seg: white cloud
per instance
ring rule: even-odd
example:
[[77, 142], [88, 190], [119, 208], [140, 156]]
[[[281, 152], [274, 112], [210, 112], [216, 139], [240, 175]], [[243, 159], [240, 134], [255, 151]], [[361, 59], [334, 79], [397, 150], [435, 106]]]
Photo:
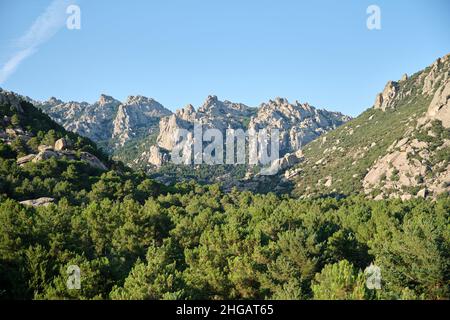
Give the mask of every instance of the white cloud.
[[17, 40], [18, 49], [13, 55], [0, 69], [0, 84], [4, 83], [14, 72], [20, 64], [23, 61], [37, 51], [40, 45], [44, 43], [54, 36], [65, 24], [66, 16], [66, 7], [75, 1], [67, 0], [53, 0], [51, 4], [46, 9], [34, 22], [22, 37]]

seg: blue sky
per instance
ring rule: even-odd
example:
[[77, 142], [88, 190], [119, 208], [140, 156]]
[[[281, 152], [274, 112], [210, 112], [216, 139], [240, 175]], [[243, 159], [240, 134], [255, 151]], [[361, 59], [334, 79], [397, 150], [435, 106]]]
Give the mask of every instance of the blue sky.
[[[0, 0], [0, 69], [14, 59], [23, 47], [24, 35], [41, 37], [37, 40], [27, 40], [32, 49], [0, 85], [4, 88], [41, 100], [54, 96], [61, 99], [94, 102], [102, 92], [123, 100], [129, 95], [140, 94], [154, 98], [172, 110], [182, 107], [188, 103], [199, 106], [210, 93], [220, 98], [255, 106], [277, 96], [309, 103], [317, 107], [340, 111], [355, 116], [373, 104], [375, 96], [389, 79], [399, 79], [404, 72], [411, 74], [429, 65], [437, 58], [450, 52], [450, 0], [341, 1], [255, 1], [201, 1], [77, 0], [81, 13], [81, 30], [54, 27], [44, 36], [29, 29], [54, 1], [74, 1], [64, 0]], [[373, 3], [381, 8], [381, 30], [368, 30], [366, 26], [366, 8]]]

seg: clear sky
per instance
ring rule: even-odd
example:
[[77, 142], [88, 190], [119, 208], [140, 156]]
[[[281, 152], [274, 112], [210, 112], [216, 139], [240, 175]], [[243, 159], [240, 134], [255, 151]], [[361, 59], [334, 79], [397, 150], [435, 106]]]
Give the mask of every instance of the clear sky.
[[[254, 0], [199, 1], [80, 0], [76, 2], [81, 10], [81, 30], [69, 30], [63, 24], [68, 15], [59, 8], [69, 0], [0, 0], [0, 67], [3, 73], [1, 87], [41, 100], [54, 96], [61, 99], [94, 102], [102, 92], [121, 100], [130, 95], [140, 94], [151, 97], [173, 110], [190, 103], [198, 107], [209, 94], [215, 94], [222, 100], [229, 100], [255, 106], [277, 96], [309, 103], [317, 107], [340, 111], [354, 116], [372, 105], [377, 92], [381, 91], [388, 80], [399, 79], [403, 73], [413, 73], [429, 65], [437, 58], [450, 52], [450, 0], [352, 0], [344, 1]], [[367, 6], [377, 4], [381, 10], [381, 30], [369, 30], [366, 26]], [[61, 11], [55, 15], [51, 8]]]

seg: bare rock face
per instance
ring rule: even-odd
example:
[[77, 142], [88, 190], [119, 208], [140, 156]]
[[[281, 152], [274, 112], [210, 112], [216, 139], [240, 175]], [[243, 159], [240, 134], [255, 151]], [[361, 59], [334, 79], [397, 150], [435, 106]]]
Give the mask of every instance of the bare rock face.
[[[278, 165], [282, 171], [297, 163], [300, 158], [295, 153], [304, 145], [322, 134], [335, 128], [352, 118], [339, 113], [319, 110], [307, 104], [301, 104], [297, 102], [290, 104], [286, 99], [278, 98], [263, 104], [258, 108], [252, 108], [243, 104], [226, 101], [221, 101], [215, 96], [208, 96], [202, 106], [196, 111], [191, 104], [169, 116], [162, 118], [160, 122], [159, 134], [157, 138], [157, 146], [169, 151], [173, 149], [176, 143], [175, 139], [179, 130], [186, 130], [192, 133], [194, 125], [201, 126], [203, 130], [211, 128], [217, 129], [225, 134], [227, 129], [241, 129], [246, 130], [250, 128], [257, 130], [265, 129], [269, 132], [273, 129], [278, 129], [280, 134], [280, 159], [273, 165]], [[149, 162], [160, 163], [159, 155], [154, 148], [154, 156]], [[185, 145], [186, 147], [194, 141], [190, 139]]]
[[54, 202], [54, 198], [48, 197], [40, 197], [42, 198], [28, 200], [22, 201], [20, 203], [27, 206], [39, 207], [40, 206], [47, 206], [53, 203]]
[[282, 171], [286, 171], [286, 169], [290, 168], [301, 161], [302, 159], [302, 155], [300, 151], [293, 153], [288, 153], [283, 156], [276, 161], [275, 165], [277, 165], [279, 170]]
[[[395, 143], [387, 149], [388, 153], [376, 161], [362, 181], [365, 193], [368, 194], [375, 190], [379, 190], [383, 198], [407, 197], [409, 193], [407, 192], [408, 188], [422, 188], [426, 187], [427, 193], [418, 192], [416, 197], [422, 197], [429, 196], [434, 197], [444, 192], [450, 192], [450, 165], [443, 162], [435, 164], [431, 171], [436, 173], [432, 175], [427, 175], [427, 171], [430, 170], [428, 162], [434, 157], [434, 152], [431, 152], [428, 143], [416, 139], [411, 135]], [[448, 138], [436, 151], [448, 148], [450, 144], [450, 140]]]
[[302, 104], [296, 101], [294, 104], [290, 104], [286, 99], [280, 98], [276, 98], [275, 100], [271, 100], [267, 103], [262, 104], [258, 110], [257, 114], [250, 121], [249, 126], [256, 130], [263, 129], [278, 129], [280, 133], [280, 154], [297, 151], [304, 145], [315, 139], [324, 133], [336, 128], [351, 119], [351, 118], [340, 113], [317, 109], [306, 103]]
[[123, 146], [125, 143], [139, 134], [150, 134], [158, 128], [158, 123], [160, 118], [171, 114], [171, 112], [156, 101], [152, 99], [141, 96], [129, 96], [125, 102], [121, 102], [108, 95], [102, 94], [96, 103], [90, 104], [86, 102], [64, 102], [53, 97], [47, 101], [35, 103], [54, 120], [63, 126], [67, 130], [72, 131], [89, 138], [96, 142], [114, 141], [116, 147]]
[[[222, 102], [215, 96], [208, 96], [205, 102], [197, 111], [190, 105], [178, 111], [171, 116], [160, 120], [160, 132], [157, 140], [159, 146], [169, 150], [173, 149], [173, 137], [176, 129], [191, 129], [194, 123], [200, 124], [205, 128], [214, 128], [224, 132], [227, 128], [238, 129], [246, 129], [250, 128], [259, 129], [279, 129], [281, 135], [282, 153], [296, 151], [303, 145], [311, 141], [323, 133], [333, 129], [351, 118], [341, 114], [317, 109], [306, 104], [295, 103], [291, 104], [285, 99], [279, 98], [261, 105], [259, 109], [250, 108], [242, 104], [226, 101]], [[248, 124], [243, 120], [248, 118]]]
[[177, 141], [176, 140], [178, 130], [183, 129], [188, 130], [192, 130], [194, 123], [183, 119], [174, 114], [172, 115], [161, 119], [159, 123], [159, 134], [157, 138], [157, 145], [169, 151], [173, 149]]
[[443, 126], [450, 129], [450, 80], [447, 80], [442, 86], [437, 89], [432, 100], [428, 109], [426, 117], [431, 120], [437, 119], [441, 121]]
[[19, 166], [32, 161], [36, 156], [35, 154], [31, 154], [24, 156], [17, 159], [16, 162]]
[[97, 102], [90, 104], [86, 102], [64, 102], [53, 97], [44, 102], [36, 104], [54, 120], [63, 126], [68, 130], [89, 138], [97, 142], [102, 142], [114, 140], [116, 146], [121, 146], [134, 137], [138, 132], [148, 133], [152, 133], [147, 131], [156, 129], [160, 118], [171, 114], [171, 112], [153, 99], [140, 96], [129, 96], [125, 102], [121, 102], [108, 95], [102, 94]]
[[101, 141], [108, 140], [111, 136], [113, 127], [112, 123], [117, 111], [120, 102], [112, 97], [104, 94], [102, 94], [97, 102], [90, 104], [86, 102], [64, 102], [53, 97], [47, 101], [36, 104], [54, 120], [68, 130], [72, 131], [96, 141]]
[[189, 104], [183, 108], [176, 111], [176, 115], [177, 117], [187, 121], [195, 121], [196, 117], [196, 112], [194, 107], [190, 104]]
[[44, 161], [53, 158], [60, 159], [64, 158], [74, 160], [78, 159], [86, 162], [91, 166], [98, 169], [103, 170], [109, 169], [95, 156], [87, 152], [81, 152], [79, 157], [77, 157], [76, 152], [71, 150], [55, 150], [51, 149], [47, 146], [44, 146], [48, 148], [41, 148], [42, 150], [37, 155], [33, 154], [28, 155], [17, 159], [16, 162], [19, 165], [23, 165], [29, 162], [35, 162]]
[[448, 81], [450, 73], [450, 54], [436, 60], [431, 66], [420, 72], [417, 76], [409, 77], [405, 74], [402, 77], [400, 81], [388, 81], [382, 93], [379, 93], [376, 97], [374, 105], [374, 109], [378, 109], [385, 111], [390, 108], [395, 108], [400, 100], [409, 96], [412, 94], [411, 87], [414, 87], [421, 91], [422, 96], [427, 97], [433, 97], [436, 93], [436, 87], [442, 88], [442, 84]]

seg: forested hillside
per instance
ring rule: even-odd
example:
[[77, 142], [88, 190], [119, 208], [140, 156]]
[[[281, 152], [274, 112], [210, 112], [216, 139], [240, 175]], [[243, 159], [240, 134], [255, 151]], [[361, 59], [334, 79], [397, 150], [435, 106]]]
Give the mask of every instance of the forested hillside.
[[[262, 195], [234, 190], [225, 194], [218, 185], [202, 186], [192, 182], [166, 187], [105, 157], [92, 142], [66, 131], [28, 103], [15, 101], [11, 98], [2, 100], [1, 113], [2, 123], [0, 153], [0, 299], [328, 299], [448, 299], [450, 237], [449, 224], [450, 198], [445, 194], [433, 201], [422, 199], [373, 201], [358, 195], [342, 199], [326, 198], [300, 200], [272, 194]], [[372, 263], [380, 267], [382, 279], [380, 290], [368, 289], [363, 270]], [[67, 267], [75, 264], [81, 269], [81, 290], [67, 288]], [[45, 197], [54, 199], [44, 205], [31, 205], [18, 202]], [[83, 151], [95, 156], [105, 167], [96, 166], [91, 157], [85, 158]], [[28, 154], [34, 160], [22, 162]], [[61, 149], [61, 139], [67, 146]]]

